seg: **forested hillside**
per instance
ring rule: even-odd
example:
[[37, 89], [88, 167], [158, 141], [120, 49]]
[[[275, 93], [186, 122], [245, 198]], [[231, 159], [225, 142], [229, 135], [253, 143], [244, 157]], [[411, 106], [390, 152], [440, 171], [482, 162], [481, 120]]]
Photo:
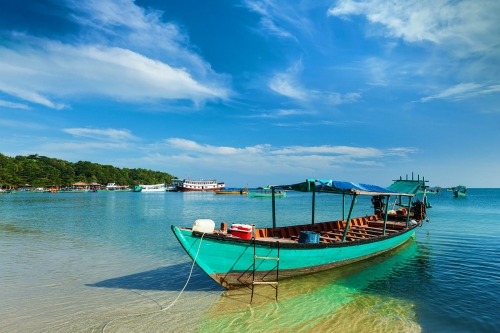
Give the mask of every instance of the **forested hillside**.
[[177, 178], [169, 173], [144, 169], [133, 169], [125, 168], [121, 169], [110, 165], [103, 165], [86, 161], [81, 161], [74, 163], [58, 159], [35, 155], [10, 157], [0, 154], [0, 187], [22, 187], [28, 185], [39, 187], [64, 186], [70, 186], [77, 182], [106, 184], [111, 182], [123, 185], [129, 185], [167, 183], [171, 183], [171, 180]]

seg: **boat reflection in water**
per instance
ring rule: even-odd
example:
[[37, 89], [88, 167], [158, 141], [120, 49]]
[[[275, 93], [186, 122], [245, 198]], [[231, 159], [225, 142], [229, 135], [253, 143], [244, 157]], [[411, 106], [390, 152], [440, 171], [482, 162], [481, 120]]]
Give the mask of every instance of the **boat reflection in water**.
[[280, 281], [278, 301], [276, 303], [274, 289], [267, 286], [256, 286], [253, 304], [249, 304], [251, 291], [247, 288], [227, 290], [216, 304], [209, 310], [201, 321], [200, 331], [236, 331], [243, 330], [253, 332], [289, 331], [298, 332], [372, 332], [376, 331], [391, 332], [421, 332], [416, 311], [419, 292], [428, 278], [426, 271], [428, 267], [427, 255], [414, 239], [398, 248], [377, 256], [353, 264], [322, 272]]

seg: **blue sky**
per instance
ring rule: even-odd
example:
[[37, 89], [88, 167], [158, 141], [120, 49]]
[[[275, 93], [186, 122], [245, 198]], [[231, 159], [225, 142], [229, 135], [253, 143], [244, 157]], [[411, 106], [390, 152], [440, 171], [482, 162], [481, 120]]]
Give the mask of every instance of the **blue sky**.
[[325, 178], [388, 185], [395, 179], [413, 172], [427, 178], [432, 186], [500, 187], [500, 7], [498, 0], [430, 1], [385, 0], [295, 1], [263, 1], [57, 0], [3, 1], [0, 13], [0, 152], [9, 156], [37, 154], [76, 162], [80, 160], [123, 167], [151, 169], [168, 172], [180, 178], [217, 179], [231, 187], [296, 182], [308, 178]]

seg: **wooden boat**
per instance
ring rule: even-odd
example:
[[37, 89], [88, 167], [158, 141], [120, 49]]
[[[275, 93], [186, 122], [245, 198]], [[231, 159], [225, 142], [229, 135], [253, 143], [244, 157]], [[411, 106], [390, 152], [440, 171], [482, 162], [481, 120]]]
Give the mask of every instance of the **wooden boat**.
[[248, 193], [248, 189], [246, 188], [242, 189], [230, 189], [214, 191], [215, 194], [226, 195], [247, 195]]
[[[279, 279], [320, 271], [347, 264], [379, 254], [401, 245], [414, 235], [416, 227], [422, 224], [425, 217], [425, 205], [418, 200], [412, 203], [411, 199], [421, 185], [411, 184], [413, 193], [403, 193], [373, 185], [334, 181], [308, 179], [302, 183], [277, 187], [292, 190], [312, 193], [312, 212], [311, 223], [278, 227], [276, 224], [274, 195], [272, 199], [273, 227], [259, 227], [259, 221], [254, 225], [232, 224], [229, 230], [226, 222], [221, 223], [220, 229], [215, 229], [215, 223], [208, 219], [196, 220], [192, 228], [172, 226], [172, 230], [182, 247], [201, 269], [220, 285], [229, 288], [240, 285], [250, 285], [275, 282]], [[352, 200], [347, 218], [342, 210], [342, 220], [335, 220], [318, 223], [314, 220], [315, 193], [341, 194], [343, 201], [347, 197]], [[370, 195], [374, 204], [374, 215], [354, 218], [352, 213], [359, 195]], [[400, 207], [392, 217], [387, 209], [390, 197], [398, 197]], [[407, 198], [407, 203], [402, 203], [403, 198]], [[275, 192], [275, 186], [271, 188], [271, 192]]]
[[178, 191], [185, 192], [195, 192], [216, 191], [221, 190], [225, 188], [225, 183], [221, 182], [217, 182], [216, 180], [202, 180], [204, 179], [196, 180], [184, 179], [183, 181], [178, 183], [177, 186]]
[[[271, 197], [273, 196], [273, 192], [271, 188], [272, 187], [259, 187], [261, 188], [257, 188], [257, 190], [249, 191], [248, 193], [249, 197]], [[274, 190], [274, 196], [277, 197], [285, 197], [286, 195], [286, 190], [284, 189], [279, 188], [279, 189], [275, 187]]]
[[455, 197], [462, 198], [466, 197], [466, 193], [467, 189], [466, 186], [459, 185], [454, 188], [453, 193]]

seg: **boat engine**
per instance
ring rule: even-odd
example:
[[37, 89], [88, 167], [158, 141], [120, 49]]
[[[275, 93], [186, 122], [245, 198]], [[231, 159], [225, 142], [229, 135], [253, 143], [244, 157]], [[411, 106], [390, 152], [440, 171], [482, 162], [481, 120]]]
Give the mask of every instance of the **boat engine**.
[[411, 210], [413, 213], [413, 218], [418, 221], [422, 221], [425, 219], [426, 215], [426, 206], [424, 203], [417, 199], [416, 201], [412, 202], [412, 206]]
[[382, 216], [384, 213], [385, 205], [383, 201], [383, 196], [373, 196], [371, 200], [372, 203], [374, 208], [374, 214], [378, 216]]

